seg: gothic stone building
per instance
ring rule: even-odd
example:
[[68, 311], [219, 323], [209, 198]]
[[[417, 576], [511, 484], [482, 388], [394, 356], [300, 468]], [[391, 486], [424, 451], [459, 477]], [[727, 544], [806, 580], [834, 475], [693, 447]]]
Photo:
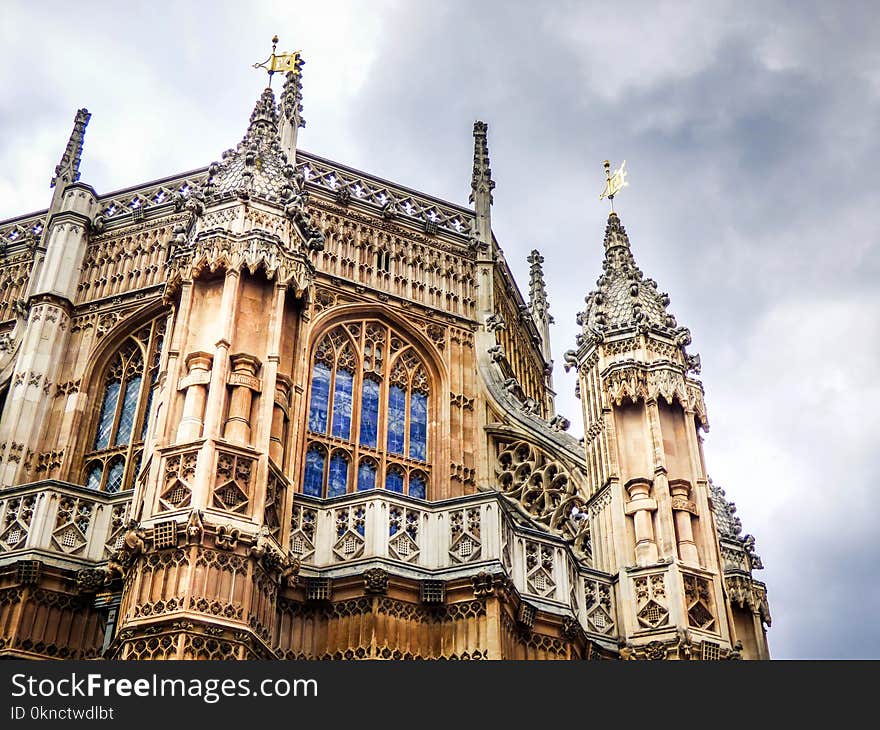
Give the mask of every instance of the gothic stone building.
[[53, 180], [49, 209], [0, 222], [0, 656], [12, 657], [159, 659], [175, 658], [700, 659], [769, 657], [764, 628], [770, 621], [764, 585], [752, 576], [761, 565], [730, 504], [706, 476], [700, 432], [708, 427], [697, 357], [686, 352], [691, 336], [666, 309], [670, 299], [637, 268], [622, 221], [612, 212], [605, 231], [603, 271], [579, 318], [583, 330], [564, 360], [577, 374], [585, 437], [578, 441], [554, 409], [547, 301], [538, 251], [533, 252], [527, 300], [515, 282], [491, 228], [492, 182], [485, 124], [476, 122], [470, 208], [450, 203], [296, 149], [301, 118], [301, 72], [288, 72], [278, 105], [270, 88], [259, 97], [242, 140], [208, 167], [102, 195], [80, 179], [79, 166], [89, 112], [81, 109]]

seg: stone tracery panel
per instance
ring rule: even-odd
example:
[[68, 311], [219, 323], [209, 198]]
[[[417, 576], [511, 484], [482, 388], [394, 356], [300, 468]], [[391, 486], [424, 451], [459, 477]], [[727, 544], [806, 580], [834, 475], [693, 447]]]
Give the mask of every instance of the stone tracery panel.
[[586, 503], [568, 471], [563, 465], [532, 444], [526, 441], [516, 441], [501, 445], [494, 469], [499, 490], [509, 499], [514, 502], [537, 523], [548, 530], [575, 540], [575, 546], [583, 556], [587, 554], [589, 541], [589, 524], [585, 514]]

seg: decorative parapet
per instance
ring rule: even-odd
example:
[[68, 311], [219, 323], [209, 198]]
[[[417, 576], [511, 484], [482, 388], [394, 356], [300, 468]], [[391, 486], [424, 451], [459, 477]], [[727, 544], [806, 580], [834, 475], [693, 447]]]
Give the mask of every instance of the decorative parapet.
[[[383, 210], [393, 210], [394, 216], [424, 229], [428, 224], [446, 233], [466, 239], [473, 233], [473, 211], [386, 181], [298, 149], [296, 171], [302, 175], [307, 189], [328, 195], [339, 202], [355, 202]], [[192, 192], [200, 189], [208, 181], [208, 166], [98, 196], [100, 207], [96, 227], [121, 225], [184, 210]], [[44, 229], [47, 209], [0, 222], [0, 250], [27, 241], [39, 241]]]
[[302, 176], [307, 186], [333, 195], [339, 203], [345, 205], [354, 201], [378, 207], [386, 215], [386, 211], [396, 217], [411, 221], [424, 228], [442, 229], [447, 232], [468, 238], [473, 231], [473, 212], [465, 208], [461, 208], [357, 171], [311, 154], [298, 151], [296, 169]]
[[32, 559], [44, 560], [65, 568], [77, 570], [87, 565], [105, 561], [122, 545], [131, 493], [113, 494], [97, 492], [75, 485], [53, 480], [48, 480], [5, 490], [0, 498], [0, 563]]
[[571, 541], [529, 527], [511, 515], [507, 499], [498, 493], [486, 493], [428, 504], [400, 495], [377, 491], [322, 501], [297, 494], [294, 505], [289, 546], [290, 554], [301, 561], [303, 580], [349, 576], [354, 569], [382, 566], [389, 572], [424, 580], [447, 580], [463, 576], [503, 571], [524, 599], [550, 612], [576, 616], [589, 636], [607, 638], [615, 632], [614, 589], [611, 577], [587, 567], [571, 548]]

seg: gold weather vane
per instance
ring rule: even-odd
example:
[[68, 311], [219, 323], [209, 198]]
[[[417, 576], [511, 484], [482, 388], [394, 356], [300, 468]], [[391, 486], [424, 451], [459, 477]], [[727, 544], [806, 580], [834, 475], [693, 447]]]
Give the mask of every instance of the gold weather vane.
[[275, 52], [279, 39], [276, 34], [272, 39], [272, 52], [269, 58], [265, 62], [252, 64], [254, 68], [265, 68], [269, 75], [269, 85], [271, 86], [272, 75], [277, 72], [283, 72], [292, 71], [296, 73], [299, 71], [298, 63], [300, 51], [299, 50], [289, 53], [276, 54]]
[[610, 171], [610, 162], [606, 159], [603, 164], [606, 172], [606, 184], [604, 189], [598, 198], [601, 200], [607, 197], [611, 204], [611, 211], [614, 212], [613, 205], [613, 200], [616, 194], [624, 187], [630, 184], [625, 180], [627, 174], [626, 167], [626, 161], [624, 160], [620, 167], [612, 174]]

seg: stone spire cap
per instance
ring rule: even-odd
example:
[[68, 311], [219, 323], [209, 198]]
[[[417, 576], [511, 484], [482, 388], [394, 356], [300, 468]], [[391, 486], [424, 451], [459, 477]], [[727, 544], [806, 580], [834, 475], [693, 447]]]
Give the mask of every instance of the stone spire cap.
[[50, 185], [53, 189], [59, 181], [63, 185], [78, 181], [80, 177], [79, 167], [84, 143], [85, 131], [91, 116], [87, 109], [83, 108], [77, 111], [74, 121], [74, 126], [65, 150], [59, 163], [56, 167]]
[[678, 326], [674, 316], [668, 313], [669, 295], [659, 291], [654, 279], [646, 279], [634, 260], [626, 231], [617, 214], [611, 211], [608, 219], [604, 239], [605, 255], [602, 274], [597, 281], [597, 288], [586, 297], [587, 309], [578, 316], [578, 321], [583, 327], [584, 335], [588, 337], [614, 330], [629, 328], [651, 328], [674, 339], [681, 347], [690, 343], [690, 333], [686, 328]]
[[282, 204], [291, 199], [302, 189], [302, 180], [298, 179], [281, 146], [278, 131], [279, 117], [272, 88], [265, 88], [253, 109], [246, 133], [237, 147], [224, 152], [220, 162], [214, 162], [209, 168], [209, 177], [202, 191], [208, 203], [236, 197], [243, 199], [257, 198], [271, 203]]

